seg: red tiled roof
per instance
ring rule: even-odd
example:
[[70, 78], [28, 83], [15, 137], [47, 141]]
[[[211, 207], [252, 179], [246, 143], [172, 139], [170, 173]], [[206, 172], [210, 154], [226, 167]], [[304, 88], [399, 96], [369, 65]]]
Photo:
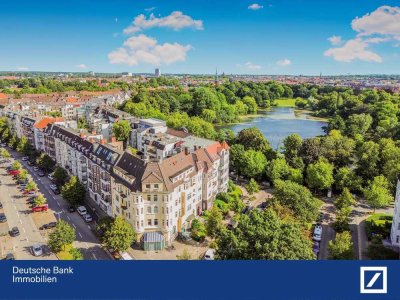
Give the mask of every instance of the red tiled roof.
[[64, 121], [65, 120], [61, 117], [53, 118], [55, 117], [45, 117], [39, 121], [35, 123], [34, 127], [39, 128], [37, 129], [42, 129], [46, 127], [47, 125], [51, 123]]

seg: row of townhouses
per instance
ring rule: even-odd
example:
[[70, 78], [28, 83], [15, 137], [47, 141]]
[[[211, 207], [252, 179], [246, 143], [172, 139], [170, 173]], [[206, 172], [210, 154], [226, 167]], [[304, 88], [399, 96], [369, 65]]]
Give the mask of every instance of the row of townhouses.
[[[189, 134], [186, 129], [176, 130], [167, 127], [164, 121], [155, 119], [138, 119], [95, 101], [87, 104], [83, 115], [89, 125], [89, 130], [78, 130], [75, 126], [71, 126], [71, 119], [27, 116], [24, 112], [20, 112], [4, 109], [3, 113], [8, 119], [10, 128], [18, 137], [26, 136], [31, 144], [40, 152], [44, 152], [51, 157], [71, 175], [77, 176], [87, 189], [89, 197], [107, 214], [112, 217], [121, 216], [131, 224], [140, 237], [155, 233], [163, 239], [165, 245], [171, 243], [177, 235], [189, 229], [193, 219], [211, 207], [217, 193], [227, 191], [229, 175], [229, 148], [227, 144], [196, 137]], [[129, 120], [132, 129], [128, 143], [129, 146], [137, 149], [136, 154], [129, 149], [124, 151], [122, 142], [117, 142], [112, 135], [112, 124], [120, 119]]]

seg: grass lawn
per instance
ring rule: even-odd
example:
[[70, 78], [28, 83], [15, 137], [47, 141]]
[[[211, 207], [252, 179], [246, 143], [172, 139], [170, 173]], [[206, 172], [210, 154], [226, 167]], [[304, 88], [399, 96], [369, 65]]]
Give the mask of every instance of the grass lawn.
[[290, 98], [284, 98], [280, 99], [275, 99], [274, 102], [278, 107], [295, 107], [295, 105], [296, 99]]
[[71, 254], [68, 252], [71, 250], [72, 246], [71, 243], [70, 245], [66, 245], [64, 250], [57, 253], [56, 252], [57, 257], [61, 260], [73, 260], [73, 258]]

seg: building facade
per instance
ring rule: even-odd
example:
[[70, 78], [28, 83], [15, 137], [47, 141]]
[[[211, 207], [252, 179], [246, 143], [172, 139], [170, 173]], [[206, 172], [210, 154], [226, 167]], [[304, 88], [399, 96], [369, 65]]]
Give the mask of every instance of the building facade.
[[400, 248], [400, 180], [398, 180], [397, 184], [395, 200], [395, 206], [394, 211], [392, 224], [391, 233], [390, 238], [391, 236], [391, 241], [392, 245], [397, 247]]

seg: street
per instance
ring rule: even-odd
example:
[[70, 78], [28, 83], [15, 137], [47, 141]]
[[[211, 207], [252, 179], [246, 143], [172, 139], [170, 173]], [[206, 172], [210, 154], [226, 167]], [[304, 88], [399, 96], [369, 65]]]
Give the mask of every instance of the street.
[[[69, 205], [60, 195], [56, 195], [50, 190], [49, 186], [52, 182], [46, 177], [39, 177], [32, 167], [28, 165], [26, 161], [21, 161], [22, 155], [11, 149], [9, 149], [10, 154], [15, 158], [18, 158], [21, 163], [30, 174], [37, 185], [39, 190], [45, 197], [49, 206], [49, 209], [52, 210], [57, 220], [61, 219], [69, 223], [76, 230], [76, 240], [74, 243], [74, 247], [78, 248], [83, 252], [84, 259], [91, 260], [106, 260], [111, 259], [102, 247], [99, 241], [90, 228], [90, 227], [95, 225], [92, 223], [86, 223], [77, 212], [71, 213], [68, 211]], [[17, 213], [17, 208], [13, 211], [13, 206], [11, 202], [7, 207], [10, 211], [5, 211], [8, 218], [14, 222], [14, 218], [18, 219], [20, 217], [24, 225], [23, 227], [27, 233], [29, 242], [25, 241], [25, 243], [33, 243], [33, 241], [41, 238], [43, 242], [45, 233], [40, 233], [32, 219], [31, 213]], [[11, 176], [7, 176], [3, 171], [1, 180], [4, 182], [8, 182], [12, 185], [16, 185], [12, 181]], [[28, 206], [23, 202], [26, 200], [22, 200], [19, 209], [26, 212]], [[10, 195], [18, 195], [19, 193], [16, 187], [14, 187], [15, 191]], [[25, 256], [20, 257], [18, 252], [17, 259], [23, 259]], [[25, 233], [22, 229], [21, 232], [21, 237], [23, 237]], [[30, 259], [34, 256], [31, 256], [26, 259]], [[11, 222], [10, 227], [14, 226]]]

